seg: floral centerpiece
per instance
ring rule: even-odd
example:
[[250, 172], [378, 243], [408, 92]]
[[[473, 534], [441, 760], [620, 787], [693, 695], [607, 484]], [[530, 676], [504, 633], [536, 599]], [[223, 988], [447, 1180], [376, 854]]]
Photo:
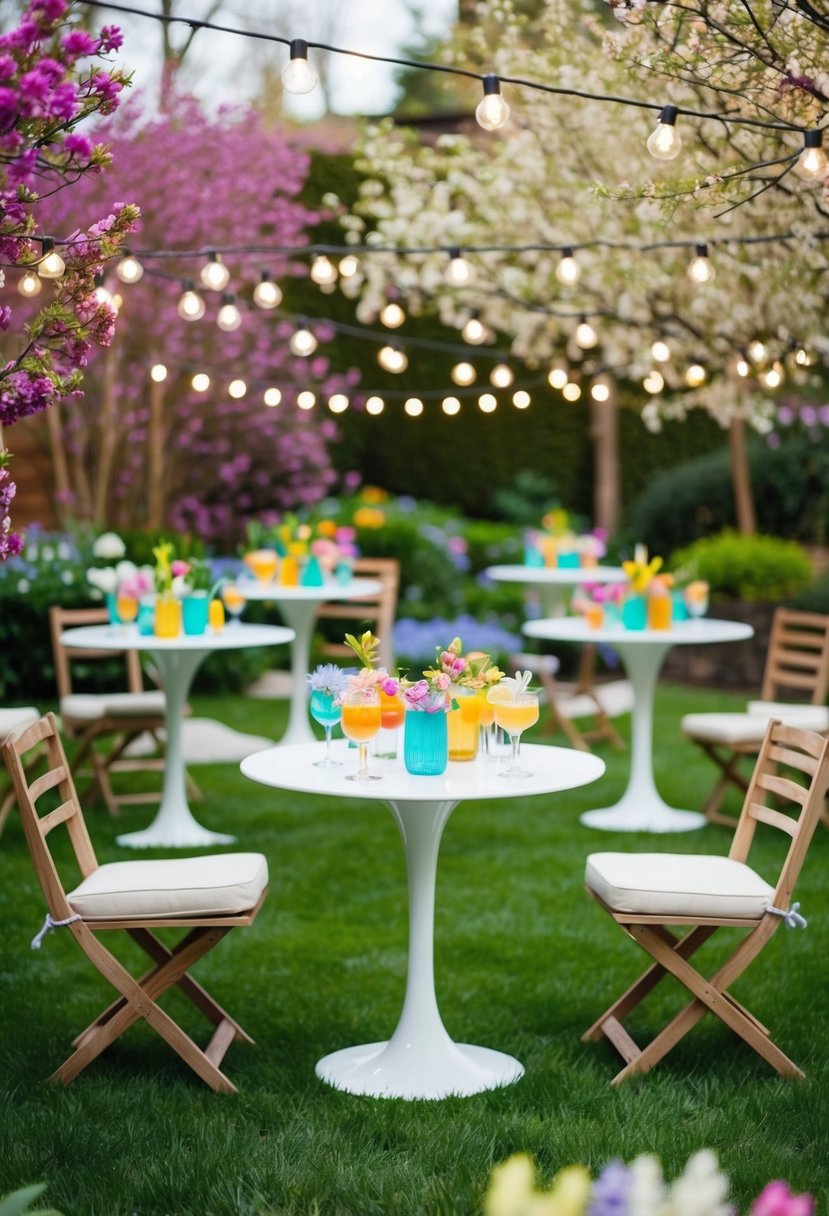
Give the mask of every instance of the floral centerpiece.
[[191, 573], [192, 563], [183, 559], [177, 559], [173, 556], [174, 548], [171, 542], [162, 542], [151, 550], [156, 560], [155, 571], [156, 594], [163, 599], [180, 598], [184, 594], [187, 588], [187, 576]]
[[646, 546], [637, 543], [634, 550], [634, 559], [622, 561], [622, 567], [628, 579], [628, 585], [631, 592], [635, 594], [642, 595], [646, 593], [653, 578], [661, 569], [663, 565], [663, 559], [657, 555], [649, 560]]
[[532, 530], [525, 534], [525, 564], [541, 566], [577, 567], [595, 565], [606, 553], [607, 531], [599, 528], [586, 532], [579, 532], [568, 512], [559, 507], [547, 513], [541, 521], [541, 530]]
[[[538, 1187], [534, 1161], [526, 1154], [516, 1154], [493, 1170], [483, 1204], [484, 1216], [654, 1216], [737, 1216], [737, 1209], [728, 1202], [728, 1178], [721, 1170], [714, 1152], [705, 1148], [691, 1156], [679, 1178], [670, 1183], [665, 1181], [659, 1159], [652, 1155], [641, 1155], [627, 1165], [620, 1161], [609, 1162], [593, 1182], [586, 1167], [575, 1165], [566, 1167], [557, 1174], [550, 1188], [543, 1190]], [[810, 1194], [793, 1194], [785, 1181], [774, 1181], [769, 1183], [751, 1205], [748, 1216], [812, 1216], [815, 1204]]]

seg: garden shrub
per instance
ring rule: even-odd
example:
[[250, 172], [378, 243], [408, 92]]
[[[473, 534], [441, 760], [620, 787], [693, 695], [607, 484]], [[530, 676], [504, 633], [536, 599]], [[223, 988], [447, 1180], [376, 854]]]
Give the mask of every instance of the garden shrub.
[[808, 556], [797, 542], [764, 535], [745, 535], [726, 529], [717, 535], [703, 538], [671, 555], [669, 565], [671, 569], [708, 582], [712, 596], [741, 599], [746, 601], [787, 599], [808, 585], [812, 577], [812, 567]]

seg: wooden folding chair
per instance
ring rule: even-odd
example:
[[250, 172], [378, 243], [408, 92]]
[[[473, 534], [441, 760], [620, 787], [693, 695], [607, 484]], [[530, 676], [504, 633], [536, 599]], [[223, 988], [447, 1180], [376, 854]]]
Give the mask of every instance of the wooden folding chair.
[[[324, 602], [317, 611], [316, 621], [335, 620], [343, 624], [343, 632], [362, 632], [368, 628], [379, 638], [380, 644], [378, 651], [381, 666], [388, 671], [393, 671], [393, 633], [399, 589], [400, 565], [396, 559], [363, 557], [355, 560], [353, 571], [356, 577], [380, 581], [380, 590], [374, 595], [343, 601]], [[353, 651], [341, 641], [322, 640], [318, 648], [320, 654], [329, 658], [354, 660]]]
[[165, 722], [165, 696], [159, 689], [145, 690], [139, 655], [135, 650], [124, 652], [126, 688], [123, 692], [104, 694], [77, 693], [73, 684], [74, 664], [113, 658], [112, 652], [64, 647], [59, 640], [63, 631], [76, 626], [106, 624], [108, 616], [105, 608], [69, 609], [54, 605], [50, 609], [50, 628], [62, 727], [65, 737], [78, 743], [72, 764], [80, 777], [83, 763], [88, 763], [91, 779], [83, 794], [84, 805], [91, 805], [99, 792], [110, 814], [116, 817], [122, 805], [139, 805], [160, 801], [160, 790], [134, 793], [115, 793], [111, 779], [113, 774], [125, 772], [164, 771], [164, 755], [131, 760], [123, 755], [132, 742], [146, 732], [152, 735], [160, 751], [164, 750], [158, 736]]
[[[728, 856], [670, 854], [598, 853], [587, 857], [586, 889], [623, 930], [655, 960], [651, 966], [582, 1036], [586, 1041], [606, 1037], [627, 1062], [612, 1083], [652, 1069], [709, 1010], [784, 1076], [800, 1079], [804, 1074], [771, 1039], [769, 1031], [728, 991], [784, 922], [790, 927], [806, 924], [791, 897], [820, 814], [829, 779], [829, 738], [772, 720], [768, 724]], [[691, 993], [692, 999], [646, 1047], [640, 1048], [622, 1023], [663, 977], [670, 974]], [[786, 856], [773, 886], [747, 864], [758, 822], [790, 836]], [[748, 930], [729, 958], [708, 978], [688, 961], [721, 926]]]
[[[251, 924], [265, 899], [268, 877], [266, 857], [255, 853], [222, 854], [170, 860], [137, 860], [98, 865], [53, 714], [47, 715], [31, 726], [8, 737], [1, 750], [14, 787], [27, 841], [48, 910], [44, 927], [31, 944], [36, 947], [49, 929], [66, 926], [96, 970], [119, 992], [119, 997], [73, 1040], [74, 1051], [49, 1080], [68, 1084], [139, 1018], [143, 1018], [213, 1090], [233, 1093], [236, 1089], [219, 1067], [233, 1040], [254, 1041], [187, 972], [234, 927]], [[157, 1003], [174, 984], [216, 1027], [207, 1047], [202, 1050]], [[152, 960], [152, 968], [136, 980], [98, 939], [98, 933], [123, 929]], [[83, 881], [66, 893], [46, 838], [60, 824], [65, 823]], [[34, 748], [44, 747], [48, 758], [47, 771], [31, 781], [26, 768]], [[159, 940], [154, 930], [163, 928], [189, 930], [172, 950]], [[51, 809], [38, 807], [42, 799]]]
[[806, 612], [781, 607], [775, 610], [759, 700], [749, 701], [745, 711], [733, 713], [696, 713], [684, 716], [680, 725], [683, 734], [702, 749], [719, 768], [719, 775], [702, 809], [710, 822], [734, 826], [735, 818], [722, 812], [720, 807], [731, 786], [745, 793], [749, 783], [741, 768], [745, 756], [757, 756], [768, 721], [773, 717], [819, 733], [829, 731], [829, 709], [826, 704], [829, 687], [829, 615]]
[[[38, 710], [33, 707], [8, 707], [0, 708], [0, 744], [14, 732], [37, 721], [40, 715]], [[15, 802], [15, 796], [13, 787], [10, 782], [7, 787], [0, 790], [0, 836]]]

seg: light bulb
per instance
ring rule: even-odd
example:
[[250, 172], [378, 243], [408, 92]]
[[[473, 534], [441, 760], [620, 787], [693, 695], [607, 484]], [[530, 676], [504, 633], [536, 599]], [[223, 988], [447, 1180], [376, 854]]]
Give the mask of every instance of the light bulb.
[[450, 374], [454, 383], [462, 387], [466, 387], [474, 383], [476, 376], [476, 370], [474, 366], [467, 362], [460, 362], [453, 366]]
[[794, 172], [803, 180], [816, 183], [821, 182], [825, 179], [829, 165], [826, 154], [822, 147], [822, 130], [809, 130], [804, 132], [804, 147], [794, 166]]
[[42, 289], [42, 284], [38, 275], [33, 270], [27, 270], [18, 282], [18, 289], [21, 295], [27, 298], [32, 298], [38, 295]]
[[702, 243], [695, 246], [695, 255], [688, 267], [688, 275], [692, 282], [698, 285], [702, 285], [713, 280], [715, 272], [709, 256], [707, 244]]
[[461, 408], [461, 404], [458, 398], [454, 396], [446, 396], [442, 402], [442, 411], [448, 416], [453, 416], [458, 414]]
[[474, 277], [474, 269], [471, 263], [462, 256], [459, 249], [454, 248], [449, 251], [450, 260], [446, 270], [445, 277], [448, 284], [455, 287], [465, 286], [471, 283]]
[[487, 327], [476, 317], [472, 317], [467, 320], [462, 329], [461, 333], [463, 338], [468, 344], [475, 345], [480, 345], [487, 341], [488, 335]]
[[510, 115], [510, 108], [501, 95], [500, 82], [497, 76], [492, 74], [486, 74], [483, 79], [483, 97], [476, 108], [475, 115], [477, 122], [484, 129], [490, 131], [501, 129], [507, 122]]
[[750, 343], [748, 353], [751, 360], [756, 363], [762, 362], [766, 355], [766, 346], [761, 340], [757, 339]]
[[408, 365], [408, 358], [404, 351], [398, 347], [390, 345], [386, 345], [381, 348], [377, 356], [379, 364], [387, 371], [396, 374], [405, 371]]
[[244, 380], [240, 379], [235, 379], [228, 385], [228, 394], [235, 399], [242, 399], [246, 394], [247, 390], [247, 386]]
[[168, 372], [167, 368], [164, 364], [158, 363], [152, 366], [150, 370], [150, 376], [154, 383], [161, 383], [167, 378]]
[[308, 357], [316, 351], [318, 344], [316, 336], [308, 329], [302, 326], [295, 331], [290, 340], [289, 344], [290, 352], [299, 357]]
[[497, 364], [490, 373], [489, 379], [492, 385], [499, 388], [508, 388], [513, 382], [514, 378], [514, 374], [511, 368], [505, 364]]
[[203, 372], [194, 374], [191, 380], [191, 385], [195, 392], [204, 392], [209, 389], [211, 382], [209, 375]]
[[575, 382], [570, 381], [565, 384], [562, 390], [563, 397], [569, 402], [574, 402], [580, 399], [581, 395], [581, 387]]
[[584, 317], [576, 328], [575, 339], [578, 346], [582, 349], [591, 349], [597, 345], [598, 341], [598, 335], [592, 326]]
[[794, 360], [797, 365], [801, 367], [807, 367], [811, 366], [814, 360], [810, 352], [803, 347], [798, 347], [794, 356]]
[[664, 387], [664, 379], [662, 375], [658, 370], [653, 368], [643, 380], [643, 386], [646, 392], [653, 395], [660, 393]]
[[320, 286], [332, 285], [336, 282], [338, 275], [337, 269], [331, 260], [325, 254], [320, 254], [315, 257], [311, 265], [309, 274], [313, 282]]
[[313, 409], [316, 404], [316, 396], [311, 390], [302, 390], [297, 397], [297, 404], [300, 409], [307, 411]]
[[556, 276], [561, 283], [565, 285], [575, 285], [579, 280], [581, 273], [581, 268], [574, 254], [572, 249], [568, 247], [563, 249], [561, 258], [556, 268]]
[[295, 39], [290, 42], [290, 59], [284, 68], [282, 74], [282, 82], [286, 91], [295, 95], [302, 95], [311, 92], [318, 83], [318, 77], [316, 72], [309, 62], [307, 56], [308, 52], [307, 41], [300, 39]]
[[265, 405], [271, 408], [277, 407], [282, 402], [282, 394], [281, 390], [275, 387], [268, 387], [263, 394], [263, 400]]
[[95, 276], [95, 280], [94, 297], [98, 305], [108, 305], [114, 308], [114, 298], [110, 290], [106, 287], [104, 279], [103, 272]]
[[750, 370], [750, 365], [745, 357], [739, 356], [734, 365], [735, 372], [739, 377], [744, 378], [748, 377]]
[[562, 390], [567, 383], [569, 378], [568, 370], [562, 362], [558, 361], [552, 365], [547, 378], [550, 385], [555, 389]]
[[706, 369], [701, 363], [693, 363], [686, 369], [685, 376], [685, 381], [688, 386], [693, 388], [701, 386], [706, 381]]
[[42, 278], [59, 278], [65, 273], [65, 264], [62, 258], [54, 246], [54, 238], [44, 237], [42, 241], [42, 257], [37, 266], [37, 273]]
[[385, 407], [385, 402], [381, 397], [374, 395], [368, 398], [365, 405], [366, 412], [373, 416], [377, 416], [382, 413]]
[[482, 393], [478, 400], [478, 404], [481, 411], [485, 413], [491, 413], [495, 411], [497, 407], [497, 400], [493, 394], [489, 393]]
[[784, 377], [784, 371], [781, 361], [775, 360], [770, 367], [760, 374], [760, 379], [766, 388], [772, 389], [776, 389], [782, 384]]
[[335, 413], [341, 413], [348, 409], [350, 403], [348, 398], [345, 394], [339, 393], [334, 393], [328, 400], [328, 408]]
[[201, 319], [205, 312], [205, 303], [202, 297], [195, 290], [192, 280], [186, 280], [183, 284], [183, 292], [178, 302], [177, 309], [179, 316], [186, 321], [195, 321]]
[[419, 398], [413, 397], [407, 399], [404, 404], [404, 412], [411, 417], [416, 417], [422, 415], [424, 408], [423, 403]]
[[276, 307], [282, 302], [283, 294], [279, 286], [273, 280], [268, 270], [261, 270], [260, 279], [253, 292], [253, 302], [262, 309], [272, 309]]
[[528, 408], [531, 403], [531, 396], [526, 390], [518, 390], [513, 394], [512, 401], [515, 408], [522, 410]]
[[223, 291], [229, 281], [229, 272], [218, 253], [212, 251], [208, 260], [202, 268], [200, 274], [201, 284], [210, 290]]
[[666, 342], [662, 340], [655, 340], [651, 347], [651, 354], [654, 360], [659, 363], [664, 363], [669, 361], [671, 356], [670, 348]]
[[600, 403], [608, 401], [610, 397], [610, 386], [603, 380], [598, 380], [591, 385], [590, 394], [593, 400]]
[[384, 306], [379, 315], [379, 319], [384, 326], [394, 329], [399, 327], [406, 321], [406, 313], [397, 301], [390, 301]]
[[675, 128], [675, 124], [678, 113], [678, 107], [671, 105], [667, 105], [662, 108], [658, 124], [646, 141], [646, 145], [649, 152], [655, 159], [662, 161], [668, 161], [676, 158], [681, 150], [682, 144], [681, 137]]
[[338, 262], [338, 270], [341, 277], [345, 278], [349, 278], [356, 274], [359, 268], [359, 260], [354, 254], [347, 254]]
[[116, 274], [121, 281], [127, 284], [133, 284], [138, 282], [143, 277], [144, 269], [140, 261], [132, 253], [127, 253], [118, 263], [116, 267]]
[[223, 332], [232, 332], [240, 327], [242, 320], [241, 314], [235, 300], [235, 296], [231, 293], [225, 293], [222, 298], [222, 304], [217, 315], [217, 325]]

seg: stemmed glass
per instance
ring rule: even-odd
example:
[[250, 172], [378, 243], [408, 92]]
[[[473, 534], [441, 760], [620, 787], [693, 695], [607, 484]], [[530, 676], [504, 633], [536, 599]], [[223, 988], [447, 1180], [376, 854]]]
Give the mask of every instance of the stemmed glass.
[[368, 742], [379, 732], [381, 725], [381, 708], [378, 688], [370, 685], [360, 685], [346, 690], [342, 698], [342, 715], [341, 724], [344, 735], [358, 746], [358, 768], [356, 773], [347, 776], [346, 779], [360, 782], [381, 779], [368, 771]]
[[488, 700], [487, 689], [482, 689], [477, 693], [478, 707], [478, 718], [480, 734], [479, 750], [487, 760], [497, 760], [497, 734], [498, 728], [495, 724], [495, 718], [494, 705]]
[[313, 762], [314, 766], [326, 768], [341, 766], [341, 762], [331, 758], [331, 742], [333, 727], [341, 721], [342, 715], [342, 708], [335, 703], [337, 699], [333, 693], [320, 689], [316, 689], [311, 692], [309, 706], [311, 715], [325, 730], [325, 753], [323, 759]]
[[122, 630], [126, 631], [131, 624], [135, 622], [138, 616], [139, 608], [139, 602], [136, 597], [118, 592], [116, 600], [116, 613], [121, 623]]
[[708, 609], [709, 591], [709, 584], [701, 580], [694, 580], [685, 589], [684, 598], [687, 611], [692, 620], [697, 620], [704, 616]]
[[512, 750], [510, 763], [507, 768], [499, 772], [498, 776], [510, 778], [525, 778], [533, 775], [521, 767], [519, 761], [519, 749], [521, 734], [537, 722], [539, 717], [538, 694], [524, 690], [517, 691], [505, 680], [490, 689], [487, 695], [488, 702], [493, 705], [495, 724], [506, 732], [510, 739]]
[[240, 617], [245, 607], [246, 597], [238, 585], [234, 583], [226, 583], [220, 591], [225, 608], [231, 619], [229, 623], [232, 627], [238, 625]]

